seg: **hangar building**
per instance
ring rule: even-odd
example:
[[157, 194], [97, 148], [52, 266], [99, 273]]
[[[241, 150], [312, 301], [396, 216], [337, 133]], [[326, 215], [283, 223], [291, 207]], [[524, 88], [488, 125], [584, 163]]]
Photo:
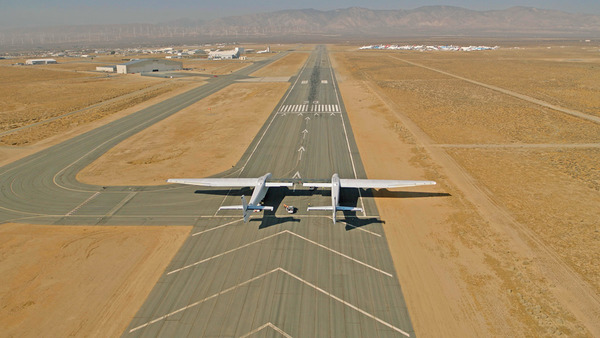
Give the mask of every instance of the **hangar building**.
[[25, 61], [27, 65], [48, 64], [55, 64], [58, 62], [54, 59], [30, 59]]
[[209, 52], [208, 59], [217, 60], [228, 59], [239, 58], [241, 54], [245, 53], [244, 52], [244, 48], [237, 48], [236, 46], [236, 48], [232, 50], [222, 51], [213, 51]]
[[182, 70], [182, 62], [169, 60], [159, 59], [139, 59], [137, 60], [133, 60], [126, 63], [122, 64], [116, 66], [117, 73], [122, 74], [133, 73], [154, 72], [163, 71]]
[[96, 66], [96, 71], [109, 72], [116, 72], [116, 66], [98, 66], [97, 68]]

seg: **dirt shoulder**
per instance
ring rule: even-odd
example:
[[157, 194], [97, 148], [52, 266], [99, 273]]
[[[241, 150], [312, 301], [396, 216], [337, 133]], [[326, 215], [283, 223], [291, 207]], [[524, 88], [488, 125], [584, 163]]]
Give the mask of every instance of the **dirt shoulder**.
[[105, 185], [151, 185], [164, 184], [166, 179], [176, 177], [206, 177], [225, 171], [235, 165], [289, 86], [289, 83], [241, 83], [232, 85], [204, 99], [168, 118], [125, 140], [92, 163], [77, 175], [77, 179], [88, 184]]
[[295, 75], [306, 61], [308, 59], [309, 53], [303, 52], [292, 52], [282, 58], [263, 68], [251, 74], [251, 76], [258, 77], [276, 77], [291, 76]]
[[[336, 71], [340, 74], [340, 87], [365, 168], [369, 178], [433, 179], [439, 183], [433, 190], [421, 189], [411, 198], [376, 198], [390, 248], [416, 333], [427, 336], [505, 336], [518, 332], [522, 335], [588, 335], [595, 329], [593, 300], [586, 300], [593, 290], [556, 257], [552, 249], [530, 232], [530, 227], [519, 222], [494, 195], [496, 191], [487, 190], [488, 186], [478, 182], [446, 152], [434, 144], [432, 130], [444, 118], [463, 119], [462, 128], [454, 129], [455, 137], [449, 128], [440, 132], [446, 140], [466, 135], [479, 143], [487, 143], [475, 135], [486, 136], [480, 132], [479, 120], [471, 120], [451, 105], [443, 106], [438, 100], [443, 93], [420, 90], [426, 85], [439, 84], [441, 80], [437, 74], [424, 73], [423, 77], [404, 82], [417, 89], [404, 92], [391, 89], [390, 81], [394, 81], [394, 70], [387, 70], [371, 58], [359, 59], [348, 53], [333, 53]], [[486, 178], [486, 182], [494, 179], [493, 172], [498, 169], [498, 161], [476, 161], [478, 167], [469, 169]], [[491, 134], [500, 141], [515, 142], [508, 136], [511, 128], [506, 127], [506, 133]], [[529, 162], [526, 169], [543, 174], [543, 166]], [[506, 172], [502, 179], [520, 174], [509, 167], [502, 167]], [[401, 107], [406, 100], [414, 101], [407, 114]], [[515, 213], [537, 213], [521, 207], [510, 210]], [[439, 115], [429, 114], [427, 108], [437, 104]], [[595, 250], [573, 237], [579, 245], [586, 245], [585, 253], [592, 254]], [[573, 297], [564, 292], [571, 288], [584, 297]], [[508, 115], [499, 115], [497, 110], [494, 115], [502, 121], [509, 121]], [[360, 72], [360, 68], [377, 70], [380, 77], [373, 77], [373, 71]], [[578, 189], [588, 194], [592, 191], [581, 184]], [[503, 182], [499, 179], [489, 186], [495, 188]], [[555, 198], [548, 198], [546, 202], [562, 204]], [[514, 193], [512, 203], [518, 205], [518, 195]], [[555, 228], [547, 224], [544, 228], [548, 232]], [[472, 94], [466, 90], [461, 97]], [[571, 128], [575, 122], [563, 128]], [[462, 152], [461, 158], [469, 158]]]
[[18, 224], [2, 224], [0, 230], [0, 321], [3, 336], [35, 337], [48, 336], [60, 337], [75, 336], [117, 336], [121, 335], [156, 283], [166, 267], [189, 234], [191, 227], [174, 226], [154, 227], [128, 226], [53, 226]]

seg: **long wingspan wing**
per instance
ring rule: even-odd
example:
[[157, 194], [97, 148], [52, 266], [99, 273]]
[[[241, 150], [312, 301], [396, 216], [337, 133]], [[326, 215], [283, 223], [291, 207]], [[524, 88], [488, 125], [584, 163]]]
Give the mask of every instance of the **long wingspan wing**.
[[364, 179], [340, 179], [340, 187], [345, 188], [372, 188], [376, 189], [391, 188], [410, 187], [417, 186], [430, 185], [434, 185], [437, 183], [434, 181], [426, 181], [404, 180], [386, 180]]
[[[170, 183], [176, 183], [192, 185], [215, 187], [253, 187], [257, 185], [258, 179], [256, 178], [184, 178], [182, 179], [168, 179], [167, 182]], [[293, 186], [293, 183], [289, 182], [266, 182], [266, 187], [276, 187]]]
[[168, 179], [167, 182], [172, 183], [178, 183], [182, 184], [203, 186], [216, 187], [252, 187], [256, 186], [258, 179], [256, 178], [184, 178], [180, 179]]

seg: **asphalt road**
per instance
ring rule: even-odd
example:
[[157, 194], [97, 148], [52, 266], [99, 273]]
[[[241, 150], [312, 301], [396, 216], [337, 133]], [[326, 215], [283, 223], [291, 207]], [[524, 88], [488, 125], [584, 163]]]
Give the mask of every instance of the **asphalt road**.
[[[413, 335], [413, 330], [376, 208], [367, 191], [343, 189], [340, 204], [364, 206], [364, 214], [347, 213], [334, 225], [329, 212], [306, 213], [306, 206], [330, 205], [330, 190], [309, 191], [301, 186], [301, 180], [328, 181], [336, 171], [343, 178], [366, 178], [326, 50], [320, 45], [314, 50], [298, 75], [290, 79], [291, 86], [237, 165], [220, 177], [258, 177], [270, 171], [275, 179], [285, 179], [298, 183], [292, 188], [269, 189], [264, 205], [274, 205], [275, 211], [255, 214], [249, 223], [243, 223], [239, 211], [218, 211], [219, 205], [240, 205], [240, 195], [250, 195], [252, 189], [204, 189], [177, 185], [150, 187], [100, 187], [81, 184], [74, 179], [77, 172], [120, 141], [252, 72], [263, 64], [254, 65], [230, 76], [214, 79], [208, 84], [14, 163], [0, 169], [0, 223], [10, 221], [59, 224], [170, 225], [183, 224], [194, 225], [194, 229], [126, 330], [123, 336], [341, 336], [391, 337]], [[283, 203], [296, 206], [300, 212], [289, 215], [282, 207]]]

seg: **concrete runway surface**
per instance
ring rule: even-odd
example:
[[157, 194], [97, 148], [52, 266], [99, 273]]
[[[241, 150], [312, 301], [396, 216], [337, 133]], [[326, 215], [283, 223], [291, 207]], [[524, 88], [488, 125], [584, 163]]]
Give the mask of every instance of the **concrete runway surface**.
[[[294, 181], [294, 188], [271, 188], [264, 202], [275, 207], [273, 212], [255, 213], [248, 224], [242, 223], [240, 210], [217, 211], [220, 205], [240, 205], [240, 195], [250, 196], [251, 189], [220, 189], [173, 185], [146, 187], [102, 187], [83, 184], [74, 179], [77, 172], [124, 139], [238, 80], [248, 79], [248, 75], [285, 54], [260, 62], [229, 75], [211, 79], [209, 83], [1, 168], [0, 173], [0, 222], [20, 222], [49, 224], [166, 225], [194, 225], [192, 232], [126, 330], [123, 336], [284, 336], [288, 337], [327, 336], [344, 337], [357, 336], [378, 337], [415, 336], [376, 208], [368, 191], [343, 188], [340, 205], [364, 207], [364, 213], [347, 212], [333, 225], [330, 212], [306, 212], [306, 206], [330, 205], [329, 189], [307, 190], [299, 183], [303, 180], [328, 181], [336, 171], [343, 178], [366, 178], [325, 46], [317, 46], [298, 75], [290, 78], [291, 85], [237, 165], [217, 177], [257, 177], [271, 171], [274, 179]], [[298, 214], [286, 214], [283, 203], [298, 207]]]

